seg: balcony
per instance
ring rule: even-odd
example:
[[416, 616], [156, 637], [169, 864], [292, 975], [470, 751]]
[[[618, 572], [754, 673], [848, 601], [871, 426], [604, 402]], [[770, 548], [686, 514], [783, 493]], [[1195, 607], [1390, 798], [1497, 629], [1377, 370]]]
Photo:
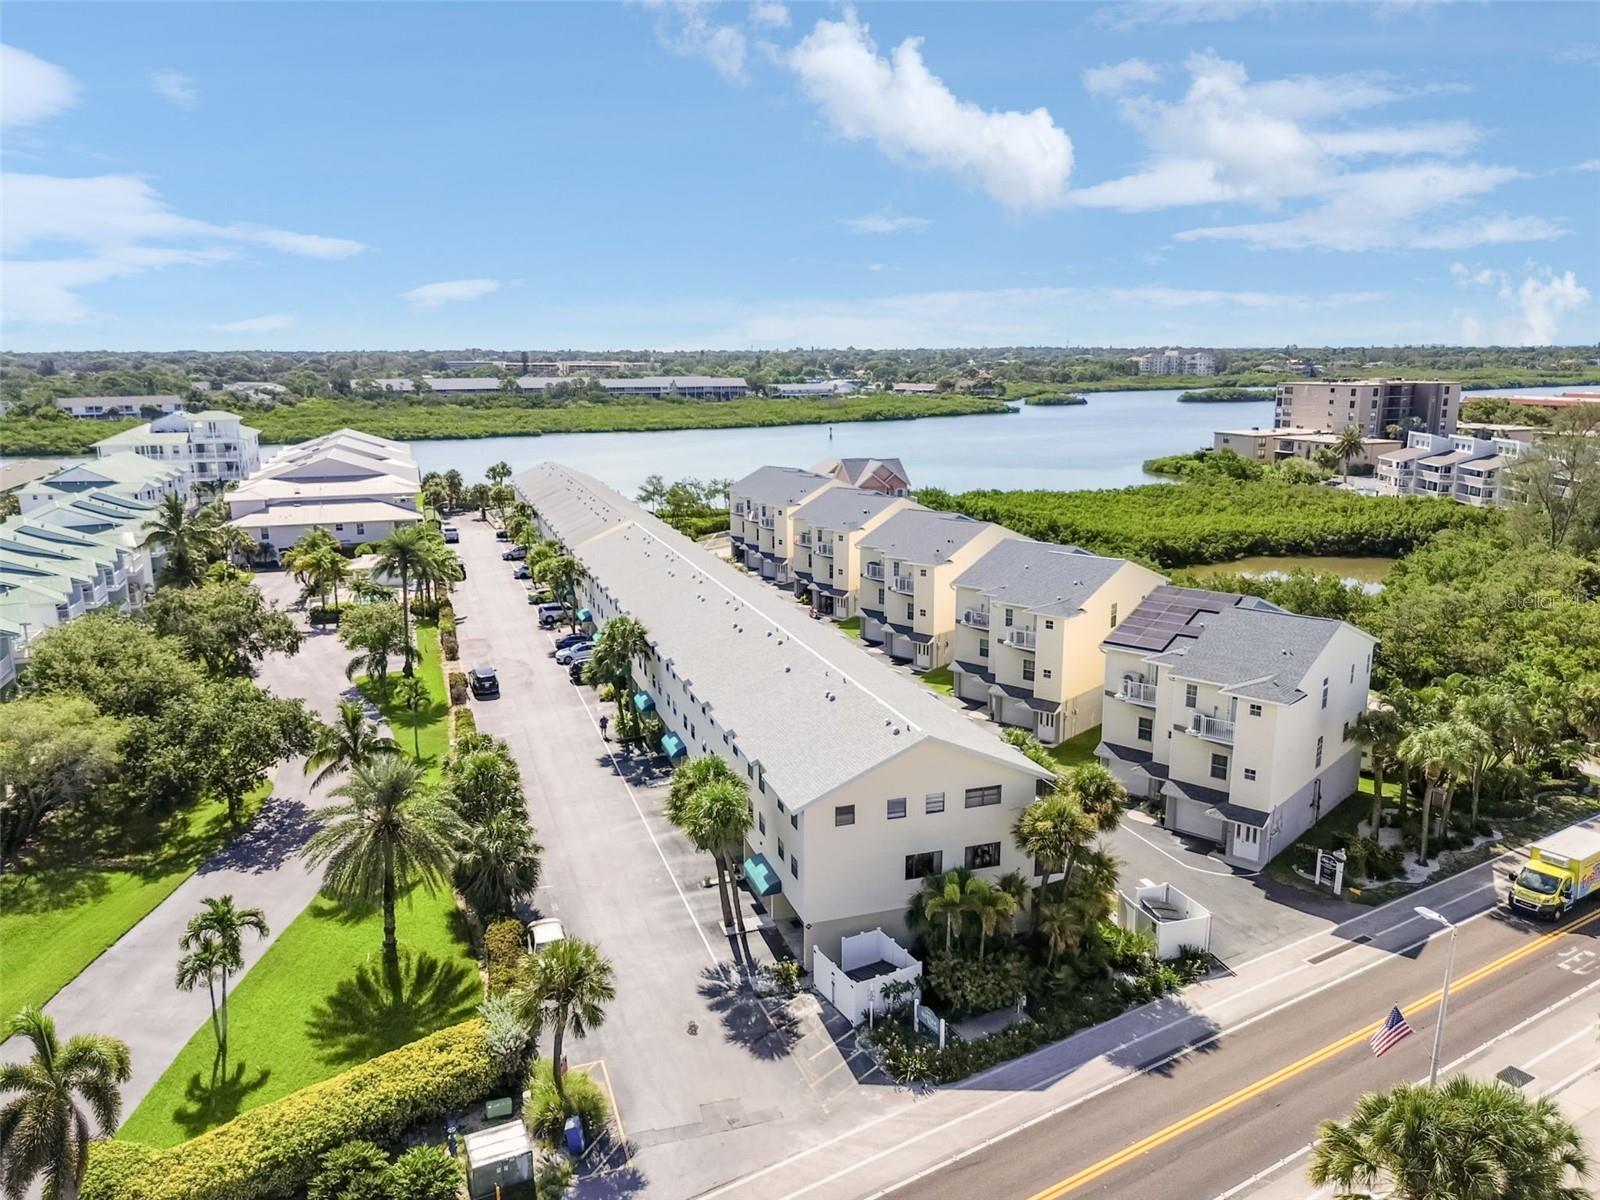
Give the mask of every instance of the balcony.
[[1037, 637], [1035, 630], [1013, 627], [1005, 632], [1002, 640], [1007, 644], [1015, 648], [1031, 651], [1036, 649]]
[[900, 575], [894, 577], [891, 585], [894, 591], [906, 594], [912, 594], [915, 586], [913, 577], [908, 575]]
[[764, 516], [759, 519], [759, 524], [761, 528], [769, 531], [775, 529], [775, 518], [768, 516]]
[[991, 615], [987, 609], [967, 609], [962, 614], [961, 620], [964, 625], [980, 629], [988, 629]]
[[812, 547], [813, 543], [812, 535], [808, 532], [799, 535], [796, 540], [798, 546], [808, 549]]
[[866, 564], [863, 572], [867, 578], [879, 581], [883, 581], [885, 577], [884, 567], [881, 561], [874, 561]]
[[1126, 702], [1154, 708], [1157, 701], [1157, 685], [1132, 678], [1123, 678], [1115, 698]]
[[816, 541], [812, 548], [814, 554], [826, 557], [833, 557], [835, 552], [833, 541], [826, 539], [822, 539]]
[[1230, 745], [1234, 742], [1235, 732], [1235, 721], [1196, 713], [1191, 715], [1189, 732], [1202, 739]]

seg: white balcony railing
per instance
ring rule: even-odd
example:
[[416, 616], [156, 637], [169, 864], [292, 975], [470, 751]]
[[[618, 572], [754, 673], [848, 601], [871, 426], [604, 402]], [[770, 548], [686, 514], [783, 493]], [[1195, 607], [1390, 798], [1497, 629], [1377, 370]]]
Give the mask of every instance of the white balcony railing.
[[1233, 744], [1235, 733], [1235, 721], [1197, 713], [1191, 715], [1190, 732], [1203, 739], [1228, 744]]
[[884, 567], [881, 562], [874, 561], [866, 564], [864, 568], [864, 573], [867, 577], [875, 580], [882, 581], [885, 577]]
[[799, 535], [796, 540], [798, 546], [806, 548], [811, 548], [813, 544], [812, 535], [808, 532]]
[[961, 616], [962, 623], [973, 628], [988, 629], [990, 620], [990, 612], [986, 609], [966, 609]]
[[915, 585], [913, 577], [908, 575], [900, 575], [894, 577], [892, 581], [892, 587], [897, 592], [908, 594], [913, 593]]
[[768, 516], [760, 518], [759, 523], [760, 527], [767, 530], [773, 530], [775, 527], [775, 518]]
[[813, 553], [825, 557], [833, 557], [835, 552], [832, 540], [823, 539], [816, 541], [812, 548]]
[[1154, 707], [1157, 701], [1157, 685], [1126, 677], [1122, 682], [1116, 697], [1123, 701], [1150, 707]]
[[1006, 643], [1016, 648], [1027, 650], [1035, 650], [1037, 643], [1037, 636], [1034, 630], [1014, 627], [1005, 632], [1003, 639]]

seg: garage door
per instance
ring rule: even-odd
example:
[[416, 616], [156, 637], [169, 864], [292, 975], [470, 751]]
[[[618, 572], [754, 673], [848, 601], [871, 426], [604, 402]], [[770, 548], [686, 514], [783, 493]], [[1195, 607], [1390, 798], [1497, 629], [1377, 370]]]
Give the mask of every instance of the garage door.
[[1176, 832], [1209, 839], [1221, 845], [1224, 840], [1224, 821], [1219, 818], [1207, 816], [1207, 810], [1212, 806], [1181, 797], [1169, 798], [1168, 807], [1169, 824]]
[[988, 686], [981, 677], [960, 672], [956, 674], [957, 686], [957, 694], [961, 699], [977, 703], [985, 703], [988, 698]]

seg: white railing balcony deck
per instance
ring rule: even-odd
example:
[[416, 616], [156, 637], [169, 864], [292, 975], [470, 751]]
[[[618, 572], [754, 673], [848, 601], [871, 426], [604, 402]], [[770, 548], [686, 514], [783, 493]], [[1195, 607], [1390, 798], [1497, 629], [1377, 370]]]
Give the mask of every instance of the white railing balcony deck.
[[775, 518], [767, 516], [760, 518], [759, 523], [760, 527], [767, 530], [773, 530], [775, 527]]
[[1006, 643], [1016, 648], [1027, 650], [1035, 650], [1037, 643], [1036, 630], [1014, 627], [1005, 632], [1003, 639]]
[[961, 616], [962, 623], [973, 628], [988, 629], [990, 621], [990, 612], [986, 609], [966, 609]]
[[1157, 684], [1132, 679], [1123, 679], [1115, 698], [1123, 701], [1153, 708], [1157, 702]]
[[835, 553], [833, 541], [821, 538], [821, 540], [816, 540], [812, 548], [814, 554], [826, 557], [833, 557]]
[[901, 575], [893, 577], [892, 584], [893, 589], [897, 592], [908, 594], [913, 593], [915, 585], [913, 577], [908, 575]]
[[875, 561], [866, 564], [863, 572], [866, 577], [876, 580], [881, 581], [885, 578], [883, 563]]
[[812, 534], [808, 533], [801, 533], [797, 539], [797, 545], [806, 548], [811, 548], [813, 544]]
[[1232, 745], [1235, 735], [1235, 721], [1196, 713], [1191, 716], [1189, 732], [1203, 739]]

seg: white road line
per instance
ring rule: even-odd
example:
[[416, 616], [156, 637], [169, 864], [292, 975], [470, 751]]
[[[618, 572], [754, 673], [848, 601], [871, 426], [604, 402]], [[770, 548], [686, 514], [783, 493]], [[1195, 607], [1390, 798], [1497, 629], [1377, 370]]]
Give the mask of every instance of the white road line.
[[1184, 862], [1124, 824], [1120, 827], [1125, 831], [1180, 867], [1195, 874], [1235, 878], [1252, 878], [1260, 872], [1240, 873], [1229, 870], [1208, 870], [1193, 866]]

